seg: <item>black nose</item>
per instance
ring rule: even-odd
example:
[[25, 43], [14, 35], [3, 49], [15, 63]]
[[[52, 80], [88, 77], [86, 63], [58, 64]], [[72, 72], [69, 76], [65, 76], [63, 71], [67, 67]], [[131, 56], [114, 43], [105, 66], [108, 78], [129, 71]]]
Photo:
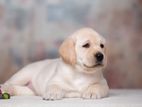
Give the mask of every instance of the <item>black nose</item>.
[[102, 61], [104, 57], [102, 53], [99, 52], [95, 54], [96, 59], [99, 63], [100, 62]]

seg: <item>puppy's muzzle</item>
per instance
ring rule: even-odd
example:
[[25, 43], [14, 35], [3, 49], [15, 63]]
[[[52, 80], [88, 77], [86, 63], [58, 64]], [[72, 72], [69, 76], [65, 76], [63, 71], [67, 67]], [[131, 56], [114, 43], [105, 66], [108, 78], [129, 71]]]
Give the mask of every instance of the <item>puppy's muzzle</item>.
[[96, 62], [97, 63], [102, 63], [103, 59], [104, 59], [104, 55], [100, 52], [98, 52], [95, 54]]

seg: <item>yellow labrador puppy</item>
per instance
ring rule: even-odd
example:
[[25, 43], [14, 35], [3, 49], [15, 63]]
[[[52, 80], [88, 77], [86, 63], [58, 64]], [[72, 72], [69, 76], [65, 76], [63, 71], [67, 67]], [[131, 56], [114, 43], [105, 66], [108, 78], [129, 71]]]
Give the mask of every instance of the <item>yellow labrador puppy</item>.
[[107, 63], [105, 42], [104, 38], [92, 29], [90, 28], [84, 28], [77, 31], [67, 38], [62, 44], [59, 49], [59, 51], [61, 58], [54, 59], [50, 60], [46, 60], [30, 64], [18, 72], [2, 85], [2, 90], [7, 91], [12, 95], [38, 95], [43, 97], [43, 99], [48, 100], [55, 100], [65, 98], [74, 97], [78, 97], [88, 99], [96, 99], [100, 98], [105, 97], [109, 94], [108, 93], [109, 88], [105, 79], [103, 76], [102, 72]]

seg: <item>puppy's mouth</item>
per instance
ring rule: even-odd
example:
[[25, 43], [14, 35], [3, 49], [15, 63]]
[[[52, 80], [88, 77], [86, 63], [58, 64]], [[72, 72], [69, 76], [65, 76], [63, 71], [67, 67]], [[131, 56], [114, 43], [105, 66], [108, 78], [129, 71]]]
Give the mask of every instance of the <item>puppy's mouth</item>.
[[87, 68], [93, 68], [98, 67], [102, 67], [104, 65], [101, 63], [97, 63], [97, 64], [90, 66], [89, 66], [85, 64], [82, 65], [85, 66]]

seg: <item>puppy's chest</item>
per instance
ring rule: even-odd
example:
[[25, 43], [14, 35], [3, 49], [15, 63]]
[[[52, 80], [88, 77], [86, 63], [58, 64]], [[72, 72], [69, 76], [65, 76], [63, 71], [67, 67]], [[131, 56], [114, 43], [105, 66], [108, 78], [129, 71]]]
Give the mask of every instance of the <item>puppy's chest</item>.
[[89, 85], [89, 83], [87, 79], [82, 78], [78, 78], [73, 80], [73, 85], [77, 90], [81, 90]]
[[74, 76], [76, 77], [72, 77], [70, 80], [71, 85], [73, 88], [74, 89], [78, 91], [84, 90], [86, 88], [95, 81], [90, 78], [87, 78], [83, 76]]

